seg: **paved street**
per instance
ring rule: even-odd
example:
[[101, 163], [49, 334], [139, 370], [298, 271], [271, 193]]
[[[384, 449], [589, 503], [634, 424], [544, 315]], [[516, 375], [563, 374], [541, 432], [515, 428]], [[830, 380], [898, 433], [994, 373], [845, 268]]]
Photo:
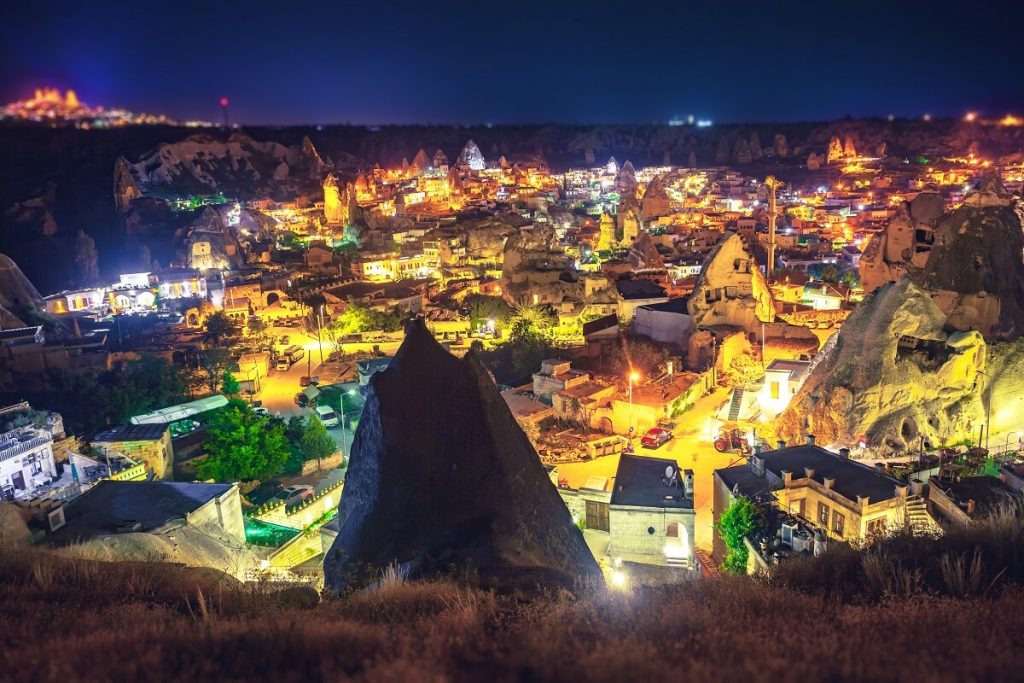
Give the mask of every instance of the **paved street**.
[[[710, 550], [712, 541], [711, 529], [712, 517], [712, 478], [714, 470], [745, 462], [739, 455], [731, 453], [719, 453], [714, 449], [711, 430], [711, 417], [715, 411], [727, 398], [727, 391], [720, 389], [701, 400], [680, 419], [672, 440], [659, 449], [651, 450], [640, 447], [638, 437], [634, 442], [635, 454], [675, 460], [681, 468], [694, 470], [696, 521], [695, 545]], [[559, 476], [566, 478], [571, 487], [580, 487], [592, 476], [614, 477], [618, 463], [619, 455], [602, 457], [588, 462], [560, 464], [558, 468]]]

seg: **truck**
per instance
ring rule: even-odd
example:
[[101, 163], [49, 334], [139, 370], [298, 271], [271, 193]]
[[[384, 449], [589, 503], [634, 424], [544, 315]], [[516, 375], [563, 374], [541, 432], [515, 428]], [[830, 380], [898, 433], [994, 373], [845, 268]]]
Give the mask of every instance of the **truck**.
[[278, 357], [275, 366], [277, 370], [288, 370], [294, 364], [305, 357], [305, 351], [300, 346], [292, 345], [285, 349]]

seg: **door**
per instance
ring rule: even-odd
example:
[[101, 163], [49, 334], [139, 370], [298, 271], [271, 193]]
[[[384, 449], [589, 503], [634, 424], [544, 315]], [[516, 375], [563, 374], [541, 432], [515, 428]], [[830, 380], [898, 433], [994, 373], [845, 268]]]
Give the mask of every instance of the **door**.
[[15, 488], [19, 490], [24, 490], [26, 487], [23, 472], [21, 471], [17, 471], [11, 476], [12, 483]]

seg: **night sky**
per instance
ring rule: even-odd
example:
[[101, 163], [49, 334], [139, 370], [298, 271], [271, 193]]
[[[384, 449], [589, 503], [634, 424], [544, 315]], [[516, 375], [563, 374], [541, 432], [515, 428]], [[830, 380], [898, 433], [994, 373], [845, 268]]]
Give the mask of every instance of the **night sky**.
[[1019, 34], [1024, 21], [1024, 2], [834, 2], [695, 2], [530, 0], [301, 2], [296, 0], [232, 2], [135, 2], [7, 0], [0, 24], [0, 101], [23, 98], [37, 85], [73, 87], [84, 102], [186, 118], [219, 119], [217, 99], [229, 96], [233, 120], [242, 123], [391, 123], [652, 122], [690, 114], [720, 122], [824, 120], [850, 115], [959, 116], [971, 109], [995, 115], [1024, 110], [1024, 77]]

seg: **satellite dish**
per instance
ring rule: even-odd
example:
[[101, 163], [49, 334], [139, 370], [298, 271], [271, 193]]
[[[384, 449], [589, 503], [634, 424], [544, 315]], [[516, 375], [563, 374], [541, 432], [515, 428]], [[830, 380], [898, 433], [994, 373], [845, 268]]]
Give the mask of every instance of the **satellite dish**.
[[665, 478], [670, 480], [673, 478], [675, 471], [674, 466], [668, 465], [665, 470]]

